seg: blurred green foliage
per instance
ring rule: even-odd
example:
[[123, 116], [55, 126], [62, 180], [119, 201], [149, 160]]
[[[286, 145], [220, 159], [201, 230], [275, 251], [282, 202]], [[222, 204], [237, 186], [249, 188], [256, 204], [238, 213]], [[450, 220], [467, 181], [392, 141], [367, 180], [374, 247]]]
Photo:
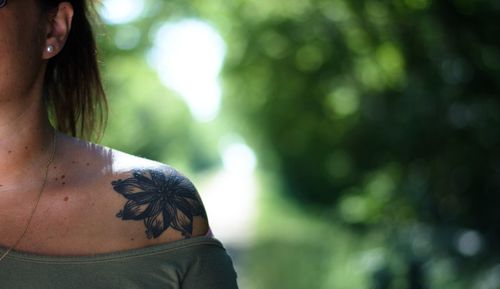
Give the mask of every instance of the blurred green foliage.
[[[279, 168], [285, 187], [284, 191], [302, 203], [316, 204], [329, 212], [328, 216], [369, 234], [374, 231], [387, 233], [386, 242], [397, 242], [390, 248], [405, 259], [404, 265], [408, 270], [406, 286], [394, 285], [396, 278], [391, 278], [383, 288], [392, 284], [398, 288], [427, 288], [424, 269], [438, 253], [455, 265], [455, 278], [462, 280], [461, 286], [469, 288], [499, 261], [500, 215], [497, 208], [500, 203], [500, 66], [500, 26], [496, 23], [500, 13], [500, 5], [494, 1], [273, 1], [272, 5], [258, 1], [246, 1], [232, 13], [239, 25], [234, 28], [229, 44], [236, 43], [226, 65], [226, 104], [238, 112], [242, 130], [253, 137], [255, 147], [273, 157], [268, 162], [262, 157], [265, 167]], [[423, 252], [413, 245], [421, 233], [429, 243]]]
[[[500, 27], [500, 2], [493, 0], [470, 1], [460, 0], [354, 0], [264, 0], [210, 1], [148, 1], [143, 17], [132, 23], [108, 27], [101, 39], [106, 79], [111, 105], [110, 125], [104, 142], [112, 146], [170, 163], [192, 172], [218, 165], [217, 143], [223, 131], [230, 129], [242, 134], [258, 153], [264, 181], [260, 237], [249, 254], [249, 288], [500, 288], [500, 215], [497, 208], [500, 203]], [[144, 61], [154, 29], [163, 22], [184, 17], [200, 17], [216, 26], [227, 43], [228, 51], [224, 72], [224, 107], [220, 119], [206, 124], [193, 122], [186, 107], [179, 98], [158, 83], [157, 77]], [[136, 42], [132, 47], [118, 44]], [[269, 182], [267, 174], [277, 176]]]

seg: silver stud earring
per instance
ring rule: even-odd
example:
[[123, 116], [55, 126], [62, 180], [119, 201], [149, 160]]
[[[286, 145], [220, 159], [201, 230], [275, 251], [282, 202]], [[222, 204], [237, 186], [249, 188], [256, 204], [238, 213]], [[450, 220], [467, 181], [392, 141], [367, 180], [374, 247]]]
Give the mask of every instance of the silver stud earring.
[[48, 45], [46, 48], [46, 51], [49, 53], [53, 53], [55, 49], [56, 48], [52, 45]]

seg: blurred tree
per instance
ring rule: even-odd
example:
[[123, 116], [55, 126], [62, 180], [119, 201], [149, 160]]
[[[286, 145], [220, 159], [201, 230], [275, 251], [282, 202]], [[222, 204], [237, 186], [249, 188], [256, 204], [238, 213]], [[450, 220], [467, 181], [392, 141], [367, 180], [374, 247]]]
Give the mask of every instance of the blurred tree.
[[407, 218], [451, 226], [479, 229], [494, 244], [500, 242], [500, 215], [496, 212], [500, 199], [500, 132], [497, 128], [500, 124], [500, 54], [499, 43], [500, 27], [496, 22], [500, 14], [500, 5], [495, 1], [430, 1], [424, 0], [366, 1], [278, 1], [268, 4], [250, 0], [242, 2], [233, 12], [235, 23], [229, 41], [229, 56], [225, 71], [226, 87], [226, 106], [238, 112], [242, 130], [254, 136], [254, 145], [277, 162], [264, 164], [279, 167], [288, 186], [287, 191], [299, 199], [326, 205], [339, 203], [347, 207], [345, 218], [355, 222], [368, 223], [382, 219], [390, 220]]
[[[500, 48], [499, 1], [460, 1], [401, 0], [387, 1], [361, 0], [271, 1], [246, 0], [232, 6], [233, 25], [227, 35], [229, 50], [225, 73], [225, 102], [228, 112], [238, 112], [233, 117], [239, 124], [239, 130], [250, 136], [264, 167], [280, 172], [286, 188], [284, 192], [302, 203], [336, 208], [334, 215], [357, 228], [386, 231], [389, 247], [402, 256], [408, 269], [406, 276], [408, 288], [427, 288], [426, 273], [407, 256], [422, 253], [415, 246], [416, 235], [410, 232], [420, 223], [430, 227], [431, 248], [422, 256], [428, 263], [438, 254], [458, 266], [456, 278], [462, 279], [460, 286], [471, 287], [475, 280], [499, 261], [500, 215], [497, 208], [500, 203]], [[394, 245], [394, 236], [408, 235], [399, 239], [402, 245]]]

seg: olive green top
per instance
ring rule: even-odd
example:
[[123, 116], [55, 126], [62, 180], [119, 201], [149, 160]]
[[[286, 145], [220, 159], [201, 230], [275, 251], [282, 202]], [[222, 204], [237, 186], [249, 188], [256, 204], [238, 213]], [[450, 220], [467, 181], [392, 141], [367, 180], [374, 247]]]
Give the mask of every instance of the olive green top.
[[[37, 255], [19, 252], [11, 252], [0, 264], [0, 289], [111, 289], [117, 288], [124, 289], [172, 289], [176, 288], [189, 289], [237, 289], [236, 276], [232, 262], [221, 243], [215, 239], [207, 237], [197, 237], [171, 243], [113, 253], [86, 256], [62, 257]], [[0, 249], [1, 254], [6, 249]]]

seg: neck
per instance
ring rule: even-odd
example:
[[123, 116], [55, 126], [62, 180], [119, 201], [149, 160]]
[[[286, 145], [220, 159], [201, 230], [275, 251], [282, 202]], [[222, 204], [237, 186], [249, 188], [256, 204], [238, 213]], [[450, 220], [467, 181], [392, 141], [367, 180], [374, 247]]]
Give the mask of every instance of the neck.
[[38, 173], [42, 165], [49, 156], [51, 150], [52, 136], [52, 131], [43, 102], [40, 97], [19, 105], [8, 102], [0, 102], [0, 192], [4, 190], [18, 186], [21, 181], [25, 183], [30, 176]]

